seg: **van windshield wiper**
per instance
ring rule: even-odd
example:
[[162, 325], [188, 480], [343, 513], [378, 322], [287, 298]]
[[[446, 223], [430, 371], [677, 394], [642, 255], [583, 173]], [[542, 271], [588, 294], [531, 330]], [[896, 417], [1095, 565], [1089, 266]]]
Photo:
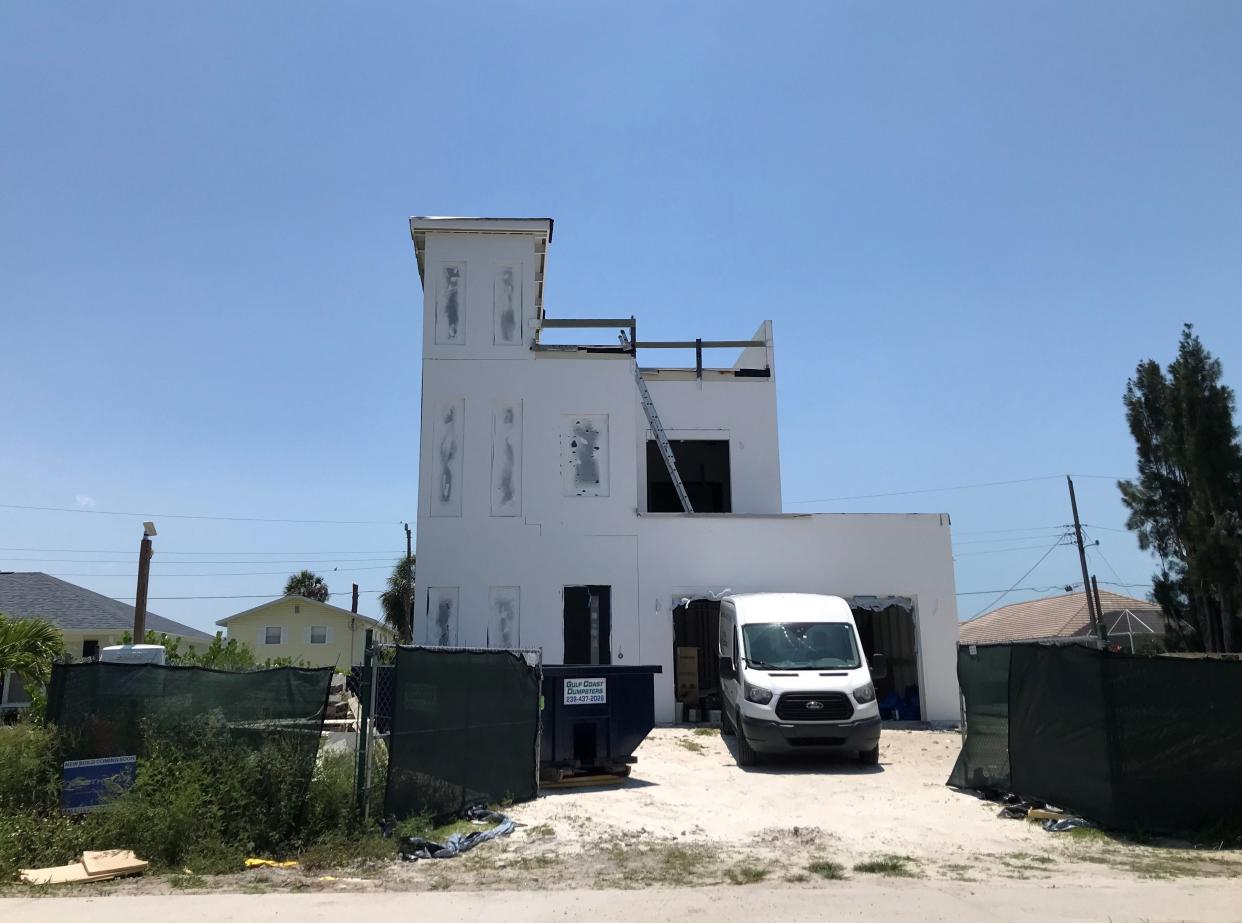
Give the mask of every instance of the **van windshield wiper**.
[[782, 669], [766, 662], [750, 658], [746, 658], [746, 662], [752, 667], [763, 669], [773, 670]]

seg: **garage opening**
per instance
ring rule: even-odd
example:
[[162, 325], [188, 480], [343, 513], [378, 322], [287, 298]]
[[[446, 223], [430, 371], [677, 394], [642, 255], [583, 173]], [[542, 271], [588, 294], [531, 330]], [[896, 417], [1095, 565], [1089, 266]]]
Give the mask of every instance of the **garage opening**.
[[699, 599], [688, 601], [676, 607], [673, 612], [676, 700], [693, 706], [717, 707], [719, 702], [718, 663], [719, 600]]
[[[669, 440], [678, 471], [695, 512], [712, 513], [731, 512], [731, 487], [728, 440]], [[682, 507], [663, 459], [654, 440], [648, 440], [646, 453], [647, 487], [647, 512], [683, 512]]]
[[585, 586], [568, 586], [563, 589], [564, 654], [562, 663], [570, 665], [594, 665], [611, 663], [610, 645], [611, 631], [610, 586], [589, 585]]
[[868, 660], [876, 653], [884, 654], [888, 663], [888, 676], [875, 682], [881, 717], [887, 721], [902, 721], [917, 722], [922, 720], [917, 638], [913, 601], [906, 597], [854, 597], [850, 602], [864, 652]]

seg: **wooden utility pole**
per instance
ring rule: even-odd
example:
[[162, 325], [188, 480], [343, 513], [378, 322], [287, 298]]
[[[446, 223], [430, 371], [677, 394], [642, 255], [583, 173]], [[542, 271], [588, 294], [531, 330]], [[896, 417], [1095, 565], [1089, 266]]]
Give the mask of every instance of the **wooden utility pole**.
[[150, 564], [153, 553], [151, 537], [154, 533], [154, 527], [146, 528], [151, 524], [144, 524], [144, 533], [140, 545], [136, 595], [135, 602], [133, 634], [133, 644], [144, 644], [146, 629], [145, 624], [148, 590]]
[[[403, 622], [406, 636], [399, 639], [402, 643], [411, 643], [413, 636], [413, 602], [410, 591], [410, 584], [408, 580], [404, 582], [403, 595]], [[406, 543], [406, 556], [407, 566], [413, 557], [412, 550], [412, 533], [408, 523], [403, 523], [405, 531]]]
[[352, 583], [352, 591], [351, 612], [356, 615], [358, 613], [359, 595], [359, 587], [357, 583]]
[[1076, 500], [1076, 496], [1072, 478], [1067, 475], [1067, 480], [1072, 509], [1074, 530], [1080, 563], [1084, 589], [1090, 621], [1094, 632], [1100, 640], [1104, 640], [1101, 626], [1092, 593], [1092, 587], [1087, 565], [1081, 525]]

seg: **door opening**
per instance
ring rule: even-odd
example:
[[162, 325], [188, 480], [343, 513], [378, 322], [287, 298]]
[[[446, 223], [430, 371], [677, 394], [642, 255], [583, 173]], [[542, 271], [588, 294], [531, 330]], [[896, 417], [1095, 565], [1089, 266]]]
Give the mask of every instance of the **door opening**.
[[888, 663], [888, 676], [875, 681], [877, 700], [882, 718], [891, 721], [921, 721], [922, 717], [917, 646], [917, 631], [912, 610], [903, 605], [890, 605], [878, 610], [854, 607], [853, 611], [864, 653], [869, 662], [874, 653], [884, 653]]
[[589, 665], [610, 664], [611, 621], [610, 586], [564, 586], [563, 594], [564, 648], [563, 663]]
[[718, 600], [696, 599], [676, 607], [673, 612], [676, 700], [694, 705], [702, 703], [711, 708], [719, 701], [719, 658], [718, 641], [720, 604]]

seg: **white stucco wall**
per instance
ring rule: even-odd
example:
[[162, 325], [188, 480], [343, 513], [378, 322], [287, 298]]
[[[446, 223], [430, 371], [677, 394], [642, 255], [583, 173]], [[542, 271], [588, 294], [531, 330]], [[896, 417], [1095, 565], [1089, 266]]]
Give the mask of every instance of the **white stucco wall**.
[[[937, 516], [747, 516], [781, 510], [774, 380], [652, 380], [648, 386], [671, 438], [729, 438], [734, 515], [638, 514], [645, 505], [645, 443], [648, 433], [627, 356], [533, 352], [535, 238], [518, 234], [427, 234], [425, 255], [424, 348], [417, 551], [416, 641], [438, 643], [437, 614], [454, 605], [448, 643], [474, 646], [497, 637], [497, 597], [518, 598], [518, 621], [510, 643], [542, 648], [546, 662], [560, 662], [563, 654], [563, 587], [588, 584], [610, 585], [612, 610], [611, 652], [615, 663], [660, 663], [657, 708], [660, 721], [673, 717], [671, 601], [679, 596], [718, 591], [775, 590], [910, 596], [917, 600], [924, 713], [930, 721], [958, 719], [955, 667], [957, 624], [947, 519]], [[578, 469], [566, 466], [567, 426], [584, 420], [594, 428], [606, 417], [606, 456], [598, 459], [603, 482], [567, 491]], [[502, 287], [520, 275], [520, 342], [503, 343], [497, 305]], [[444, 303], [446, 278], [451, 278], [455, 323], [450, 331]]]
[[[768, 379], [708, 380], [700, 381], [648, 381], [648, 388], [669, 439], [727, 439], [730, 443], [730, 470], [732, 493], [732, 511], [736, 513], [775, 513], [781, 511], [781, 492], [775, 385]], [[636, 410], [641, 424], [638, 434], [638, 508], [646, 509], [646, 441], [652, 437], [639, 403]]]
[[921, 699], [925, 721], [956, 722], [959, 716], [956, 658], [958, 626], [948, 517], [934, 514], [889, 515], [685, 516], [674, 514], [650, 514], [640, 517], [639, 566], [639, 608], [642, 660], [666, 665], [657, 685], [661, 716], [671, 716], [673, 695], [671, 668], [673, 638], [671, 612], [677, 599], [733, 592], [789, 591], [822, 593], [842, 596], [901, 595], [915, 600]]

